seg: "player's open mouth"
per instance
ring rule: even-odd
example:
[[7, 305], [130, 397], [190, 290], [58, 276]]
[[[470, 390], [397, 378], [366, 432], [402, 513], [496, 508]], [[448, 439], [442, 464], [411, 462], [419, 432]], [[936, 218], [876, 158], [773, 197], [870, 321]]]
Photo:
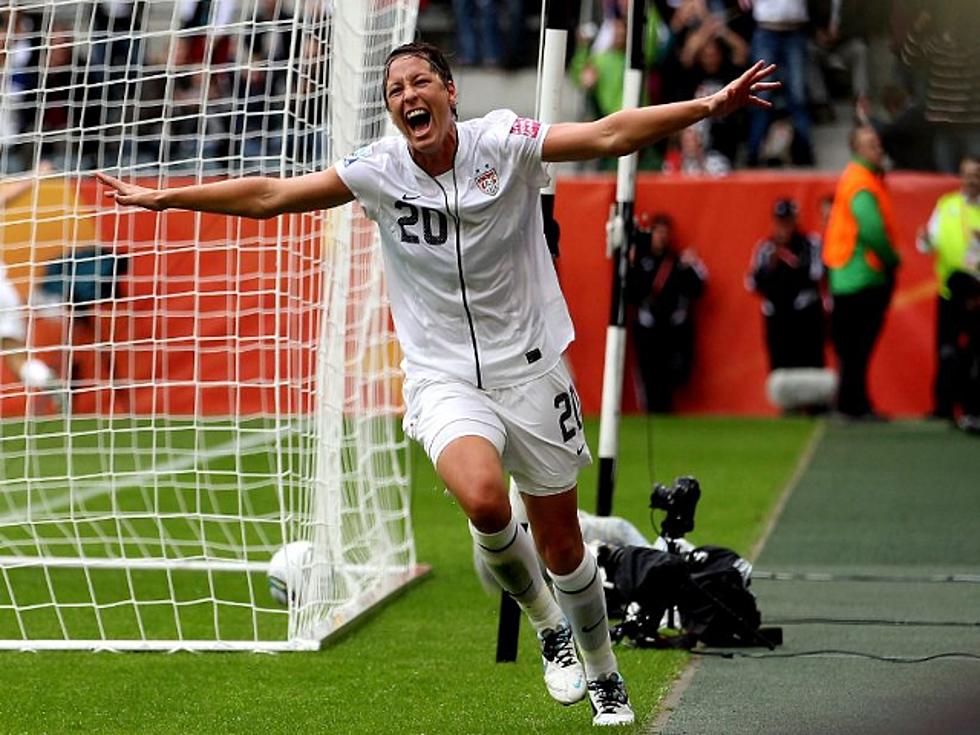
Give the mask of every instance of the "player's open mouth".
[[424, 134], [427, 130], [431, 122], [431, 115], [428, 111], [421, 108], [417, 108], [409, 111], [405, 116], [406, 123], [412, 131], [418, 135]]

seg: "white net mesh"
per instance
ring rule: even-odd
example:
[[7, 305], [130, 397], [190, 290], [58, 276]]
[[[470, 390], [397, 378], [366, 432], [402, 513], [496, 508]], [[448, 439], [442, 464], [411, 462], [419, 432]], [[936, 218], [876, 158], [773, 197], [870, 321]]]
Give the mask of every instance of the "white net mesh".
[[[0, 277], [0, 647], [307, 648], [417, 572], [408, 508], [405, 444], [398, 430], [400, 381], [375, 229], [352, 207], [261, 222], [192, 213], [115, 210], [90, 176], [96, 169], [155, 187], [255, 174], [290, 176], [316, 171], [385, 131], [380, 75], [385, 54], [413, 33], [417, 0], [173, 0], [154, 2], [20, 2], [0, 12], [0, 240], [4, 264]], [[296, 540], [313, 545], [302, 570], [288, 569], [290, 605], [279, 608], [269, 593], [265, 572], [275, 551]]]

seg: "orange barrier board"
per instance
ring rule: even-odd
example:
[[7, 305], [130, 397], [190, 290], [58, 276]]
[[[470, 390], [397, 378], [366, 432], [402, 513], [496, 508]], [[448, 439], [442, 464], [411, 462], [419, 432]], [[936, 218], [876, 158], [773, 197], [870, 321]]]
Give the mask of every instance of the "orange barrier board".
[[[765, 397], [764, 384], [768, 368], [759, 299], [745, 289], [744, 282], [754, 244], [769, 231], [772, 205], [780, 197], [792, 197], [799, 203], [801, 226], [806, 232], [819, 230], [819, 200], [833, 193], [836, 174], [793, 174], [745, 172], [721, 179], [647, 174], [638, 176], [636, 212], [666, 212], [674, 218], [678, 245], [695, 248], [710, 272], [706, 292], [698, 306], [697, 347], [694, 371], [689, 384], [676, 396], [678, 412], [740, 414], [775, 414]], [[871, 397], [881, 411], [898, 415], [920, 415], [930, 410], [934, 355], [935, 282], [931, 259], [914, 251], [915, 230], [925, 224], [939, 195], [959, 186], [951, 177], [896, 172], [888, 177], [900, 229], [899, 250], [903, 259], [894, 299], [869, 377]], [[585, 412], [597, 413], [601, 402], [602, 361], [611, 287], [611, 265], [605, 254], [605, 222], [615, 197], [615, 181], [608, 176], [559, 180], [556, 197], [556, 212], [561, 228], [560, 274], [578, 336], [569, 350]], [[623, 409], [628, 412], [638, 410], [637, 393], [628, 353]]]
[[[319, 237], [309, 234], [290, 267], [300, 274], [291, 284], [275, 283], [284, 252], [273, 245], [278, 237], [291, 237], [285, 220], [262, 222], [183, 212], [115, 212], [107, 207], [96, 216], [66, 220], [82, 224], [66, 234], [65, 226], [3, 227], [3, 251], [25, 296], [33, 277], [23, 254], [37, 260], [78, 244], [128, 242], [130, 259], [124, 299], [75, 340], [75, 362], [87, 387], [76, 392], [73, 409], [80, 413], [151, 413], [225, 415], [309, 410], [308, 395], [296, 405], [290, 385], [309, 386], [313, 372], [313, 351], [304, 347], [317, 339], [318, 310], [303, 305], [316, 296]], [[773, 414], [763, 394], [767, 367], [759, 302], [743, 285], [755, 242], [769, 231], [772, 202], [784, 196], [798, 200], [803, 230], [819, 229], [819, 200], [833, 191], [836, 177], [830, 174], [739, 173], [724, 179], [640, 175], [637, 187], [636, 212], [668, 212], [675, 221], [679, 245], [695, 248], [709, 270], [708, 287], [698, 307], [697, 352], [693, 376], [676, 401], [680, 413]], [[904, 260], [892, 306], [870, 376], [871, 395], [880, 410], [898, 415], [922, 414], [929, 411], [933, 365], [935, 286], [931, 259], [914, 252], [914, 232], [927, 220], [937, 196], [958, 186], [951, 177], [898, 173], [889, 177], [901, 234], [898, 246]], [[559, 180], [555, 210], [562, 232], [559, 271], [578, 336], [569, 353], [586, 413], [598, 412], [612, 268], [605, 254], [605, 224], [616, 188], [609, 175]], [[67, 214], [77, 198], [92, 212], [97, 203], [93, 180], [44, 183], [45, 217], [55, 219], [50, 202], [63, 202]], [[5, 372], [0, 390], [0, 417], [24, 414], [23, 389]], [[58, 349], [62, 327], [34, 320], [33, 341], [38, 348]], [[629, 352], [623, 406], [626, 412], [638, 410], [637, 392]], [[275, 342], [285, 334], [286, 327], [304, 343], [276, 360]], [[116, 343], [111, 363], [105, 359], [108, 344]], [[117, 388], [109, 388], [109, 371]]]
[[[96, 192], [94, 181], [64, 181], [63, 186], [90, 209], [86, 236], [65, 240], [62, 230], [37, 237], [34, 247], [25, 247], [17, 232], [4, 232], [5, 253], [33, 253], [36, 262], [91, 243], [123, 243], [129, 266], [122, 283], [123, 296], [114, 304], [101, 306], [94, 320], [32, 318], [31, 342], [62, 374], [74, 367], [73, 411], [82, 414], [242, 415], [308, 411], [313, 370], [313, 345], [318, 333], [318, 280], [320, 229], [308, 222], [303, 241], [281, 249], [276, 243], [291, 236], [287, 218], [263, 222], [180, 211], [158, 213], [105, 207], [95, 214]], [[0, 416], [22, 415], [26, 406], [21, 385], [4, 373], [4, 398], [0, 405]], [[48, 217], [53, 202], [64, 202], [60, 218], [71, 223], [80, 215], [73, 196], [47, 193]], [[20, 266], [14, 281], [25, 299], [40, 269]], [[281, 349], [287, 336], [298, 342], [296, 349]], [[303, 398], [297, 400], [296, 385], [304, 387]], [[276, 274], [295, 273], [290, 280]], [[56, 348], [63, 357], [51, 356]]]

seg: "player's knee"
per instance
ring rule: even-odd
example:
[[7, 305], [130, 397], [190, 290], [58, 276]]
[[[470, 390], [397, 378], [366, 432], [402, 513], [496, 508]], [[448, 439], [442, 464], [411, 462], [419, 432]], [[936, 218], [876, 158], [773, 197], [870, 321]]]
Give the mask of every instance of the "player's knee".
[[581, 564], [584, 554], [584, 546], [580, 536], [573, 532], [551, 534], [539, 544], [542, 557], [548, 569], [555, 574], [568, 574], [575, 570]]
[[510, 519], [511, 511], [508, 496], [502, 478], [478, 475], [471, 478], [459, 498], [470, 520], [477, 529], [485, 533], [493, 533], [504, 528]]
[[510, 510], [508, 506], [483, 502], [478, 502], [470, 507], [467, 514], [473, 526], [483, 533], [495, 533], [503, 529], [510, 520]]

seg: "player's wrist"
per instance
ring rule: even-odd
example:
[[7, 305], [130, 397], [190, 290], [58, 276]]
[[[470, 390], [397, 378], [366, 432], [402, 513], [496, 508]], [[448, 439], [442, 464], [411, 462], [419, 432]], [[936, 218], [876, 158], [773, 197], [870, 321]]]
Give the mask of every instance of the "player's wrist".
[[717, 92], [706, 97], [694, 101], [703, 103], [703, 108], [700, 112], [700, 119], [711, 118], [725, 114], [723, 112], [727, 97], [726, 93], [727, 87]]
[[161, 211], [169, 208], [173, 206], [171, 199], [172, 199], [170, 190], [161, 189], [152, 192], [150, 196], [150, 208], [156, 211]]

